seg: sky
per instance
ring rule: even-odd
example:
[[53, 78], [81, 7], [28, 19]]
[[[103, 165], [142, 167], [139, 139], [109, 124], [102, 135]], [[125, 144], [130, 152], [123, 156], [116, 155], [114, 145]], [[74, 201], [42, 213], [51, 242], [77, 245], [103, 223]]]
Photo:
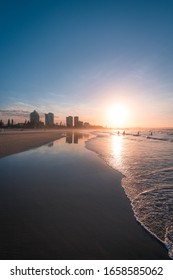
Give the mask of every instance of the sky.
[[[0, 0], [0, 119], [5, 121], [9, 118], [13, 118], [15, 122], [22, 121], [29, 119], [29, 115], [35, 108], [43, 118], [44, 113], [53, 112], [57, 123], [64, 122], [67, 115], [78, 116], [83, 121], [106, 126], [121, 125], [127, 127], [173, 127], [173, 0], [167, 0], [51, 0]], [[111, 110], [116, 110], [117, 106], [122, 107], [118, 114], [110, 114]]]

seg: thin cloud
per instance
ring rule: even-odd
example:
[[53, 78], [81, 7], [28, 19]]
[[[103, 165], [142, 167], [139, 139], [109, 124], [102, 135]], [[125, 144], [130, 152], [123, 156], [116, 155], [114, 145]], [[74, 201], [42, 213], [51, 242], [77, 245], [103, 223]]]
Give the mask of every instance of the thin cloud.
[[17, 117], [15, 116], [20, 117], [28, 117], [28, 116], [30, 113], [30, 111], [20, 110], [4, 110], [0, 109], [0, 115], [6, 117]]

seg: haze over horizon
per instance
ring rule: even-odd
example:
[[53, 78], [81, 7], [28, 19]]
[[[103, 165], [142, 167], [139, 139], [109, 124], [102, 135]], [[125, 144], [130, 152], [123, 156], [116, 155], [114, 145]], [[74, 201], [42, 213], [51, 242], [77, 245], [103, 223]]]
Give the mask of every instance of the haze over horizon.
[[[73, 0], [22, 0], [2, 0], [0, 4], [0, 28], [1, 32], [0, 57], [1, 64], [0, 85], [0, 119], [5, 120], [12, 118], [16, 121], [23, 121], [28, 117], [29, 113], [35, 109], [40, 113], [54, 112], [57, 122], [64, 121], [67, 115], [77, 115], [84, 121], [88, 121], [93, 124], [104, 125], [117, 125], [115, 118], [124, 121], [120, 124], [125, 127], [173, 127], [173, 16], [173, 2], [169, 0], [147, 0], [143, 1], [131, 0], [89, 0], [85, 1]], [[119, 110], [119, 114], [110, 114], [112, 109], [118, 105], [126, 109], [126, 115], [123, 110]]]

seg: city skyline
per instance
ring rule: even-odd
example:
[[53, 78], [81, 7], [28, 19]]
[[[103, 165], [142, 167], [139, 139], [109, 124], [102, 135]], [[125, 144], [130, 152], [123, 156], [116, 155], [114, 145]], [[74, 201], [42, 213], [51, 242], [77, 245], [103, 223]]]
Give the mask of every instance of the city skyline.
[[45, 112], [53, 112], [56, 123], [65, 122], [65, 117], [69, 115], [78, 116], [83, 120], [93, 124], [106, 126], [139, 127], [173, 127], [173, 61], [172, 56], [173, 36], [173, 20], [172, 16], [173, 8], [172, 0], [160, 1], [114, 0], [73, 1], [67, 0], [63, 1], [45, 0], [17, 1], [7, 0], [0, 3], [1, 32], [0, 57], [1, 61], [0, 90], [0, 118], [6, 122], [10, 118], [17, 122], [24, 122], [31, 111], [37, 110], [43, 119]]
[[66, 116], [66, 121], [57, 123], [58, 122], [54, 122], [54, 115], [52, 112], [46, 113], [44, 115], [44, 119], [40, 117], [40, 115], [35, 109], [34, 111], [29, 113], [28, 117], [26, 118], [24, 122], [17, 122], [12, 118], [8, 118], [8, 119], [5, 123], [1, 118], [0, 121], [0, 127], [6, 128], [23, 127], [27, 128], [36, 127], [44, 127], [42, 126], [49, 127], [66, 127], [64, 126], [71, 128], [87, 128], [95, 126], [99, 127], [97, 126], [99, 125], [91, 124], [88, 122], [81, 121], [79, 118], [79, 116]]

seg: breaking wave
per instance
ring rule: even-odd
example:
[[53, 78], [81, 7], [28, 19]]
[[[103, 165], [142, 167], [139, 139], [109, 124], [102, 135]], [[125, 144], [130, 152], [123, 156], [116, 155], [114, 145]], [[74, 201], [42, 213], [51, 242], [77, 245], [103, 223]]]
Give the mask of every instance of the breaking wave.
[[173, 142], [173, 135], [172, 131], [158, 131], [153, 134], [155, 135], [147, 136], [150, 132], [146, 131], [139, 132], [139, 136], [136, 131], [130, 132], [124, 135], [120, 132], [114, 131], [106, 132], [94, 132], [96, 137], [91, 139], [86, 142], [86, 147], [95, 152], [111, 167], [120, 171], [124, 176], [122, 180], [122, 185], [126, 194], [130, 200], [136, 219], [153, 235], [167, 246], [169, 256], [173, 259]]

